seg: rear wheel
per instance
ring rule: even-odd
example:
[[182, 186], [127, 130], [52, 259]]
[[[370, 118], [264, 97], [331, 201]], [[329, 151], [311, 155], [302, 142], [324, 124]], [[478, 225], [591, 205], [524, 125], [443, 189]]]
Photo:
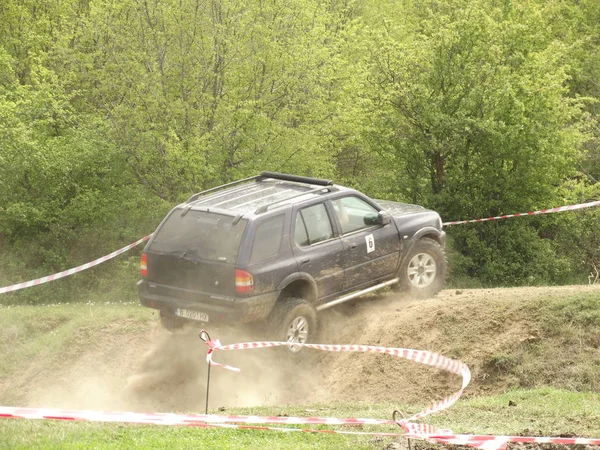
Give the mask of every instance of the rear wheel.
[[[316, 335], [317, 327], [317, 317], [315, 308], [308, 302], [302, 299], [292, 297], [284, 300], [280, 300], [275, 306], [268, 319], [268, 324], [271, 338], [277, 341], [288, 342], [294, 344], [311, 343]], [[286, 347], [287, 351], [293, 354], [297, 354], [301, 352], [302, 346], [291, 345]]]
[[439, 243], [432, 239], [428, 238], [422, 238], [413, 246], [400, 268], [398, 290], [417, 298], [427, 298], [435, 296], [443, 287], [446, 274], [446, 256], [443, 248]]

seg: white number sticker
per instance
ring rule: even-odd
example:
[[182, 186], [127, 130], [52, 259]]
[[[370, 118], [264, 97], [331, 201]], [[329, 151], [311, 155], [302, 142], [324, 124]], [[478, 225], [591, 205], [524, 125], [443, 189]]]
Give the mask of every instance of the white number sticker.
[[366, 236], [365, 237], [367, 249], [367, 253], [369, 253], [375, 250], [375, 243], [374, 238], [372, 234], [370, 234]]

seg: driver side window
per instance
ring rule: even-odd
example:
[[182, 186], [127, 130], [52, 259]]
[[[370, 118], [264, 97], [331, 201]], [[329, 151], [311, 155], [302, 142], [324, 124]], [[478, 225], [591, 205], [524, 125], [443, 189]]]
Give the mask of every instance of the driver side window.
[[351, 196], [337, 199], [332, 201], [332, 204], [342, 229], [342, 234], [346, 234], [363, 229], [370, 228], [374, 225], [371, 224], [367, 224], [365, 220], [367, 216], [371, 217], [378, 214], [377, 210], [369, 204], [357, 197]]

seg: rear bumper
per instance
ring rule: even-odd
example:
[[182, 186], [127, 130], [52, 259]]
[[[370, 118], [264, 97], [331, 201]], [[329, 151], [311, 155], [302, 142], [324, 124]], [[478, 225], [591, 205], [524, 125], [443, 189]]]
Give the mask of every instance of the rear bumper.
[[152, 285], [141, 279], [138, 283], [138, 297], [141, 305], [161, 311], [166, 314], [175, 315], [175, 311], [179, 308], [202, 312], [208, 314], [210, 323], [244, 323], [263, 320], [268, 316], [276, 302], [279, 293], [277, 291], [250, 297], [231, 297], [198, 293], [192, 297], [188, 296], [184, 299], [165, 295], [161, 291], [160, 286]]

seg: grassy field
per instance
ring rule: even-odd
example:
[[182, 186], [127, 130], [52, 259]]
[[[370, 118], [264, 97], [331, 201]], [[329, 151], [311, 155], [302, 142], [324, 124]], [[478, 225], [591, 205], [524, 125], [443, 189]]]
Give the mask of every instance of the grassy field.
[[[433, 302], [399, 305], [383, 299], [376, 306], [380, 315], [373, 319], [373, 305], [358, 305], [343, 313], [341, 329], [357, 329], [348, 336], [360, 335], [361, 343], [375, 343], [387, 346], [401, 341], [410, 347], [436, 350], [467, 361], [473, 372], [474, 378], [463, 399], [444, 412], [429, 417], [424, 420], [457, 433], [600, 437], [600, 395], [597, 391], [600, 359], [600, 290], [556, 288], [547, 290], [475, 290], [457, 294], [447, 291]], [[128, 403], [106, 403], [106, 407], [88, 407], [87, 397], [106, 393], [107, 385], [101, 383], [93, 391], [75, 384], [89, 377], [102, 382], [126, 379], [137, 366], [157, 333], [165, 333], [159, 330], [155, 313], [134, 303], [127, 304], [106, 301], [82, 304], [0, 307], [0, 405], [13, 406], [129, 410]], [[315, 433], [134, 425], [38, 420], [0, 419], [0, 449], [96, 449], [163, 448], [244, 449], [248, 448], [297, 449], [320, 448], [343, 449], [386, 449], [391, 442], [402, 442], [402, 438]], [[361, 379], [374, 383], [372, 393], [380, 386], [389, 400], [351, 402], [343, 400], [323, 402], [313, 395], [309, 403], [272, 406], [227, 407], [225, 414], [390, 418], [395, 408], [409, 414], [419, 411], [442, 392], [454, 392], [447, 378], [423, 372], [422, 384], [436, 385], [440, 390], [424, 391], [429, 400], [411, 404], [406, 386], [412, 381], [410, 367], [401, 373], [396, 366], [363, 366], [371, 360], [356, 362], [354, 371], [345, 372], [326, 359], [320, 359], [328, 372], [335, 372], [351, 391]], [[352, 431], [399, 432], [399, 427], [367, 427], [319, 428]], [[140, 411], [204, 412], [187, 406]], [[198, 344], [195, 358], [202, 359], [206, 349]], [[342, 359], [338, 362], [346, 371], [353, 360]], [[217, 404], [211, 404], [211, 413], [218, 413]], [[390, 330], [383, 339], [381, 329]], [[54, 389], [62, 381], [62, 390]], [[74, 399], [84, 403], [71, 404]]]
[[[287, 433], [271, 431], [207, 429], [201, 428], [110, 424], [10, 419], [0, 420], [0, 448], [75, 449], [118, 449], [137, 448], [160, 449], [168, 448], [239, 449], [253, 448], [294, 449], [328, 448], [335, 449], [384, 449], [388, 444], [401, 438], [366, 436], [350, 436], [299, 432]], [[477, 398], [461, 401], [447, 411], [431, 417], [426, 421], [459, 433], [498, 434], [600, 437], [600, 395], [591, 393], [576, 393], [548, 388], [542, 389], [513, 391], [501, 395]], [[377, 404], [346, 404], [328, 405], [316, 404], [309, 407], [244, 408], [227, 410], [227, 414], [238, 414], [308, 416], [314, 415], [332, 417], [389, 417], [394, 408], [409, 410], [414, 409], [407, 405]], [[354, 431], [399, 432], [397, 427], [339, 427], [331, 429]]]

